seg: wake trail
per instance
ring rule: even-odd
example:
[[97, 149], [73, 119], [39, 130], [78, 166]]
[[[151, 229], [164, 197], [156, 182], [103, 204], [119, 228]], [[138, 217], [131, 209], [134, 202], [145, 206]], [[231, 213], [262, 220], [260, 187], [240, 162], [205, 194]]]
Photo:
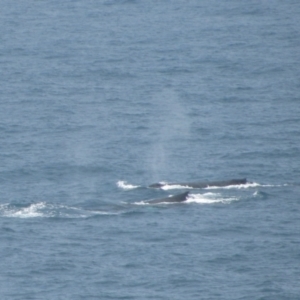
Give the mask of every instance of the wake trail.
[[[158, 182], [163, 185], [158, 189], [167, 190], [186, 189], [191, 190], [195, 189], [196, 190], [200, 189], [203, 190], [216, 190], [214, 189], [222, 190], [239, 189], [239, 190], [243, 189], [260, 188], [258, 187], [266, 188], [279, 187], [288, 186], [288, 184], [261, 184], [257, 182], [248, 182], [244, 184], [233, 185], [223, 186], [210, 186], [203, 188], [199, 188], [191, 187], [187, 185], [183, 185], [174, 183], [169, 183], [164, 181], [160, 181], [162, 182]], [[121, 180], [116, 183], [116, 184], [120, 189], [127, 190], [131, 190], [139, 188], [149, 188], [149, 186], [145, 186], [132, 184], [125, 181]]]

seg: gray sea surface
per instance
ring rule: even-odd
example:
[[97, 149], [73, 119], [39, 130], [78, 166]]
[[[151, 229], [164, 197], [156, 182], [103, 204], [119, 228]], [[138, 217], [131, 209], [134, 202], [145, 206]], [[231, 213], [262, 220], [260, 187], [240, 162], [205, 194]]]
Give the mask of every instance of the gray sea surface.
[[[128, 0], [76, 0], [16, 1], [0, 0], [0, 298], [5, 300], [58, 299], [146, 299], [299, 300], [300, 296], [300, 31], [299, 23], [300, 2], [292, 0], [251, 1], [181, 0], [164, 1]], [[247, 178], [248, 184], [221, 188], [191, 189], [187, 201], [180, 203], [147, 204], [146, 200], [165, 197], [186, 191], [184, 186], [169, 186], [164, 189], [149, 189], [149, 185], [155, 182], [175, 182], [227, 180], [234, 178]]]

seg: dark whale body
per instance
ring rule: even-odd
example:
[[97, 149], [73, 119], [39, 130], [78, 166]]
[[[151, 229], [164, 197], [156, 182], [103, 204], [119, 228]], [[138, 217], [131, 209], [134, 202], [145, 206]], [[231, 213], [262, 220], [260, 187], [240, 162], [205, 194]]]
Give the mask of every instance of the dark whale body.
[[157, 199], [146, 201], [147, 203], [151, 204], [168, 203], [179, 203], [185, 201], [187, 199], [189, 192], [185, 192], [183, 193], [168, 197]]
[[152, 188], [161, 188], [167, 185], [169, 186], [172, 185], [179, 185], [184, 187], [193, 188], [198, 188], [217, 187], [224, 187], [233, 185], [237, 185], [246, 184], [247, 182], [246, 178], [242, 178], [244, 179], [235, 179], [219, 181], [203, 182], [188, 182], [168, 183], [155, 183], [150, 185], [149, 187]]

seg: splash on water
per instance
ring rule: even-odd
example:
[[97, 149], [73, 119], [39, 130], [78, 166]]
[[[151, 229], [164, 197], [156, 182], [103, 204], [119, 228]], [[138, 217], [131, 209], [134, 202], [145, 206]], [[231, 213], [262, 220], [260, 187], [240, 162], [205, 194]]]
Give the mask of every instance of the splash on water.
[[204, 189], [246, 189], [251, 188], [264, 186], [260, 184], [255, 182], [248, 182], [244, 184], [234, 185], [230, 185], [222, 187], [218, 186], [209, 186]]
[[118, 181], [117, 184], [118, 187], [122, 189], [127, 190], [135, 189], [139, 187], [138, 185], [134, 185], [130, 184], [125, 181]]
[[[260, 187], [274, 187], [277, 185], [267, 185], [261, 184], [254, 182], [249, 182], [245, 184], [223, 186], [209, 186], [205, 188], [200, 188], [205, 190], [216, 189], [244, 189]], [[164, 190], [181, 189], [198, 189], [193, 187], [177, 184], [169, 184], [166, 182], [159, 182], [164, 185], [161, 187], [160, 188]]]
[[[189, 194], [186, 201], [180, 202], [180, 204], [183, 204], [195, 203], [200, 204], [217, 204], [215, 203], [229, 204], [233, 201], [237, 201], [241, 199], [237, 197], [225, 197], [218, 193], [212, 193], [208, 192], [210, 193], [200, 194]], [[178, 202], [163, 202], [152, 204], [154, 203], [150, 203], [146, 200], [141, 200], [143, 201], [139, 201], [132, 203], [135, 205], [144, 205], [148, 206], [151, 205], [170, 205], [179, 204]]]
[[40, 202], [38, 203], [32, 204], [27, 207], [19, 208], [8, 205], [10, 204], [5, 204], [1, 205], [0, 210], [3, 216], [8, 217], [25, 218], [44, 217], [43, 210], [46, 206], [45, 202]]
[[234, 201], [238, 201], [240, 199], [237, 197], [225, 197], [218, 193], [206, 193], [204, 194], [190, 194], [187, 200], [185, 201], [188, 203], [207, 204], [217, 204], [215, 203], [229, 204]]
[[14, 205], [8, 203], [0, 205], [0, 216], [4, 217], [17, 218], [51, 218], [55, 217], [62, 218], [86, 218], [98, 215], [107, 215], [116, 214], [113, 212], [97, 210], [87, 210], [77, 207], [71, 207], [58, 204], [49, 204], [45, 202], [39, 202], [35, 203], [29, 205], [25, 207], [21, 207]]

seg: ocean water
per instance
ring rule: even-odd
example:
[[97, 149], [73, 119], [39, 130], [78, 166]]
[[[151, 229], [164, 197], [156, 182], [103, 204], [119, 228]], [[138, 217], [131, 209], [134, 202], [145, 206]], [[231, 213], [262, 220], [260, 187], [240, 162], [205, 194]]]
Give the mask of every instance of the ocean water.
[[[13, 1], [1, 0], [0, 43], [0, 298], [5, 300], [54, 299], [262, 299], [300, 299], [300, 33], [299, 26], [300, 2], [295, 0], [247, 1], [214, 1], [79, 0]], [[191, 189], [188, 200], [179, 204], [149, 205], [145, 200], [173, 195], [186, 191], [182, 186], [161, 190], [149, 189], [148, 185], [155, 182], [226, 180], [233, 178], [248, 178], [249, 184], [222, 188]]]

